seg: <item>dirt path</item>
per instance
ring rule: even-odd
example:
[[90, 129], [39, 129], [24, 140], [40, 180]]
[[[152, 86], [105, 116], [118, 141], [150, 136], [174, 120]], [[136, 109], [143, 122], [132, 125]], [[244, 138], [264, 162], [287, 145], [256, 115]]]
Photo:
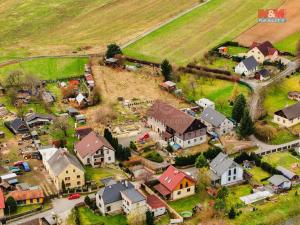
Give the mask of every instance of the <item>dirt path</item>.
[[296, 32], [300, 30], [300, 0], [287, 0], [281, 5], [280, 9], [285, 9], [286, 13], [287, 22], [283, 23], [258, 23], [249, 29], [238, 36], [235, 40], [242, 44], [247, 46], [251, 45], [253, 41], [262, 42], [267, 40], [275, 43]]

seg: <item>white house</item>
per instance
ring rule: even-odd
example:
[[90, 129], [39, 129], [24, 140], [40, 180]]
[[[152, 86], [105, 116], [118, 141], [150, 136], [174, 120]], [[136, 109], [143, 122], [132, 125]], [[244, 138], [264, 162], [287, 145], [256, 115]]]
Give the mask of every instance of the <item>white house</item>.
[[220, 136], [229, 133], [233, 130], [234, 125], [233, 122], [228, 119], [224, 115], [212, 108], [208, 107], [202, 112], [202, 113], [200, 117], [201, 122], [205, 124], [207, 126], [207, 130], [210, 132], [215, 132]]
[[125, 213], [128, 214], [133, 210], [138, 209], [136, 208], [143, 209], [145, 213], [147, 210], [146, 198], [137, 190], [134, 188], [130, 188], [132, 189], [128, 189], [121, 191], [122, 201], [122, 208]]
[[290, 127], [300, 123], [300, 102], [299, 102], [295, 104], [287, 107], [281, 110], [275, 112], [274, 115], [273, 122], [278, 124], [281, 126], [286, 127]]
[[74, 150], [77, 156], [82, 163], [82, 164], [87, 165], [91, 165], [92, 167], [96, 167], [103, 166], [107, 164], [115, 163], [115, 151], [105, 138], [92, 131], [87, 135], [80, 140], [79, 142], [75, 144]]
[[202, 98], [197, 101], [196, 102], [197, 105], [205, 109], [205, 108], [209, 107], [215, 109], [215, 103], [212, 101], [206, 98]]
[[139, 192], [135, 188], [132, 183], [126, 180], [116, 181], [112, 178], [110, 178], [101, 180], [105, 187], [101, 188], [96, 195], [96, 204], [100, 211], [104, 215], [108, 215], [120, 213], [123, 211], [126, 213], [128, 213], [132, 210], [138, 207], [146, 206], [146, 198]]
[[157, 100], [148, 111], [147, 116], [147, 122], [148, 126], [161, 135], [164, 140], [170, 143], [173, 142], [178, 146], [183, 149], [201, 144], [206, 141], [206, 126], [199, 120], [172, 106], [159, 100]]
[[257, 71], [259, 63], [258, 65], [258, 63], [253, 56], [250, 56], [239, 63], [235, 68], [235, 73], [243, 75], [241, 74], [243, 74], [247, 77], [254, 77], [256, 71]]
[[229, 156], [221, 152], [211, 161], [210, 166], [210, 168], [209, 175], [211, 179], [213, 185], [217, 184], [218, 183], [223, 186], [227, 186], [239, 183], [243, 181], [243, 169], [240, 165], [233, 161], [233, 159], [228, 157]]

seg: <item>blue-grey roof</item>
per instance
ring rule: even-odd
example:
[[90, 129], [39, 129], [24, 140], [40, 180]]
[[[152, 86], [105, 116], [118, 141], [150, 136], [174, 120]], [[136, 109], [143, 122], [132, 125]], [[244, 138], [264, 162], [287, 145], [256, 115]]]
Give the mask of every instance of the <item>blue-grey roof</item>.
[[216, 173], [216, 175], [220, 176], [230, 168], [235, 167], [240, 167], [233, 159], [228, 157], [229, 156], [221, 152], [211, 161], [210, 166], [214, 173]]
[[248, 70], [252, 70], [254, 69], [259, 65], [255, 58], [252, 56], [251, 56], [247, 58], [242, 61], [242, 62], [245, 66], [247, 69]]
[[103, 199], [104, 204], [107, 204], [115, 202], [122, 200], [121, 191], [125, 191], [125, 190], [134, 188], [134, 187], [131, 182], [126, 181], [122, 180], [124, 181], [118, 181], [115, 183], [111, 185], [106, 186], [102, 188], [98, 191], [98, 195]]
[[224, 121], [227, 118], [224, 115], [214, 109], [210, 107], [207, 107], [202, 113], [200, 117], [201, 119], [211, 124], [215, 127], [219, 127]]
[[272, 184], [276, 186], [278, 186], [285, 182], [289, 182], [289, 180], [285, 177], [282, 175], [273, 175], [272, 177], [267, 180]]
[[281, 166], [277, 166], [276, 169], [282, 173], [282, 175], [289, 179], [292, 179], [296, 176], [298, 175], [293, 172]]
[[135, 203], [146, 200], [144, 196], [138, 191], [136, 189], [132, 188], [133, 189], [128, 189], [120, 192], [123, 194], [129, 199], [130, 199], [132, 203]]

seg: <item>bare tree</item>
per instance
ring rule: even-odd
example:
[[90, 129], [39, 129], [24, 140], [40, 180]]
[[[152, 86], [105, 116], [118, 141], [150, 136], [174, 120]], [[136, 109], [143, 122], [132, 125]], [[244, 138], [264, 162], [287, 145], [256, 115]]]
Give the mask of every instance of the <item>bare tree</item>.
[[25, 85], [29, 88], [30, 88], [33, 93], [36, 90], [39, 85], [41, 85], [41, 81], [36, 75], [32, 74], [26, 74], [25, 77]]
[[195, 79], [194, 76], [190, 76], [189, 81], [190, 87], [192, 90], [193, 101], [194, 99], [195, 101], [196, 93], [197, 84]]
[[140, 206], [138, 207], [137, 207], [130, 212], [127, 217], [127, 221], [129, 225], [144, 225], [146, 221], [146, 213], [147, 209], [146, 206]]
[[11, 71], [8, 75], [7, 79], [6, 77], [5, 85], [9, 87], [20, 87], [22, 83], [22, 79], [24, 75], [22, 71], [16, 70], [15, 71]]

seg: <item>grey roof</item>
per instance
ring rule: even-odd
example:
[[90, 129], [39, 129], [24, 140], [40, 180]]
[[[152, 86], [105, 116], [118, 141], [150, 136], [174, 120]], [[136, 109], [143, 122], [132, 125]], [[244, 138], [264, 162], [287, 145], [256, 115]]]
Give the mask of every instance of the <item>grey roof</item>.
[[79, 111], [77, 109], [70, 107], [66, 110], [70, 113], [79, 113]]
[[201, 119], [211, 124], [215, 127], [219, 127], [223, 122], [226, 118], [224, 115], [214, 109], [210, 107], [206, 107], [208, 108], [205, 108], [200, 117]]
[[242, 62], [245, 66], [247, 69], [248, 70], [252, 70], [254, 69], [259, 65], [255, 58], [252, 56], [251, 56], [247, 58], [242, 61]]
[[234, 163], [233, 159], [228, 157], [229, 156], [221, 152], [211, 161], [210, 166], [210, 167], [216, 175], [220, 176], [230, 168], [233, 167], [239, 167], [239, 166], [235, 161]]
[[120, 192], [123, 194], [129, 199], [130, 199], [132, 203], [135, 203], [146, 200], [144, 196], [138, 191], [136, 189], [132, 188], [133, 189], [128, 189]]
[[79, 169], [83, 171], [84, 171], [84, 169], [76, 157], [72, 155], [65, 150], [61, 149], [60, 149], [54, 153], [48, 161], [47, 161], [51, 169], [56, 176], [58, 175], [66, 169], [69, 164], [72, 164]]
[[116, 182], [113, 177], [108, 177], [106, 178], [100, 179], [101, 183], [102, 183], [106, 186], [114, 183], [111, 182], [115, 181], [116, 184]]
[[[106, 186], [100, 189], [97, 194], [103, 199], [104, 204], [108, 204], [122, 200], [121, 191], [134, 188], [134, 187], [131, 182], [126, 181], [122, 180], [124, 181], [118, 181], [115, 183], [111, 185]], [[127, 182], [127, 186], [126, 184]]]
[[25, 122], [26, 121], [24, 121], [20, 118], [16, 118], [16, 119], [12, 121], [9, 123], [10, 127], [16, 131], [17, 131], [23, 126], [25, 128], [27, 128], [27, 126]]
[[300, 102], [299, 102], [295, 104], [287, 107], [283, 109], [276, 112], [274, 113], [279, 116], [284, 117], [290, 120], [294, 119], [300, 116]]
[[289, 182], [289, 180], [285, 177], [282, 175], [274, 175], [267, 180], [272, 184], [276, 186], [278, 186], [284, 182]]
[[28, 123], [34, 120], [40, 119], [45, 120], [49, 120], [49, 121], [53, 119], [54, 118], [50, 115], [42, 114], [34, 113], [33, 113], [26, 115], [25, 120]]
[[281, 166], [279, 166], [275, 168], [283, 174], [283, 176], [284, 176], [289, 179], [292, 179], [296, 176], [298, 175], [293, 172]]

